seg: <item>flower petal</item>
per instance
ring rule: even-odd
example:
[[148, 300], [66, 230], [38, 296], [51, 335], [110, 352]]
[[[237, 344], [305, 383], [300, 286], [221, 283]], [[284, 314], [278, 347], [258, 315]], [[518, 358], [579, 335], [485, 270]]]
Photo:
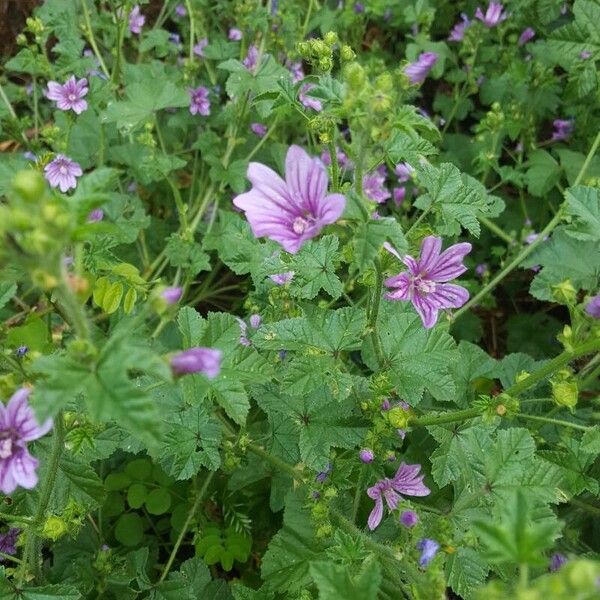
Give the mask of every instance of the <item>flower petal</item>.
[[426, 296], [416, 294], [411, 300], [415, 309], [421, 318], [423, 324], [426, 329], [432, 328], [436, 324], [439, 309], [437, 305], [429, 300], [430, 295]]
[[435, 290], [427, 295], [427, 301], [435, 305], [437, 309], [452, 308], [458, 308], [464, 305], [469, 300], [469, 292], [461, 286], [453, 284], [443, 283], [445, 284], [438, 284]]
[[442, 253], [437, 259], [427, 270], [427, 278], [433, 281], [442, 282], [448, 281], [458, 277], [468, 269], [463, 264], [464, 257], [471, 251], [472, 247], [471, 243], [460, 243], [451, 246]]
[[442, 243], [441, 238], [434, 236], [428, 236], [422, 240], [420, 255], [418, 261], [418, 269], [421, 274], [428, 273], [436, 264], [441, 251]]
[[370, 530], [374, 530], [380, 523], [382, 519], [383, 515], [383, 502], [380, 496], [376, 500], [375, 505], [370, 514], [368, 518], [368, 526]]
[[345, 195], [340, 194], [331, 194], [326, 196], [320, 203], [316, 215], [322, 224], [330, 224], [335, 222], [340, 218], [344, 211], [346, 203]]
[[[297, 204], [314, 215], [319, 217], [323, 212], [321, 206], [325, 198], [328, 180], [325, 168], [319, 159], [310, 157], [302, 148], [296, 145], [292, 145], [287, 152], [285, 164], [285, 177], [290, 194]], [[339, 207], [339, 199], [336, 199], [336, 207]]]

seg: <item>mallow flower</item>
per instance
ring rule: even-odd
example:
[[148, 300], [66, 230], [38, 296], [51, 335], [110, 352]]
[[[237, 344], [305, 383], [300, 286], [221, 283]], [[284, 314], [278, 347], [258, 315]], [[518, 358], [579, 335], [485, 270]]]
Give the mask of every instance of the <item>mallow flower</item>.
[[407, 76], [411, 84], [419, 84], [423, 82], [437, 61], [439, 55], [434, 52], [425, 52], [420, 54], [417, 60], [413, 63], [408, 64], [404, 69], [404, 72]]
[[209, 89], [203, 86], [199, 86], [198, 88], [188, 88], [188, 92], [191, 99], [189, 111], [192, 115], [199, 114], [205, 116], [210, 115], [210, 108]]
[[572, 135], [574, 127], [573, 119], [562, 120], [564, 119], [555, 119], [553, 123], [554, 130], [552, 136], [552, 141], [563, 141], [568, 139]]
[[471, 22], [465, 13], [461, 13], [461, 18], [462, 20], [455, 24], [448, 37], [448, 41], [453, 41], [457, 42], [463, 40], [465, 33], [467, 29], [471, 24]]
[[421, 555], [419, 559], [419, 564], [423, 569], [431, 562], [437, 553], [441, 545], [436, 541], [432, 539], [425, 538], [418, 541], [416, 545], [417, 549], [421, 551]]
[[296, 254], [304, 242], [318, 235], [325, 225], [333, 223], [342, 215], [345, 207], [345, 197], [341, 194], [327, 194], [328, 177], [326, 168], [318, 158], [310, 157], [300, 146], [292, 145], [288, 150], [285, 163], [285, 181], [267, 166], [259, 163], [251, 162], [248, 167], [247, 176], [252, 184], [252, 189], [234, 198], [233, 204], [244, 212], [256, 237], [267, 237], [279, 243], [287, 251]]
[[586, 313], [590, 316], [596, 319], [600, 319], [600, 294], [595, 295], [597, 296], [592, 297], [588, 303], [585, 308]]
[[54, 81], [49, 81], [47, 87], [46, 97], [51, 100], [56, 102], [57, 108], [64, 111], [72, 110], [78, 115], [85, 111], [88, 106], [87, 102], [84, 98], [88, 92], [88, 84], [87, 79], [83, 78], [78, 81], [73, 75], [62, 85]]
[[502, 3], [491, 1], [488, 6], [485, 15], [480, 7], [476, 8], [475, 18], [479, 20], [488, 28], [493, 28], [503, 21], [507, 19], [508, 15], [504, 10]]
[[535, 31], [530, 27], [528, 27], [521, 33], [518, 40], [518, 44], [519, 46], [523, 46], [524, 45], [534, 37], [535, 37]]
[[249, 71], [254, 72], [258, 64], [259, 52], [257, 45], [251, 44], [248, 49], [247, 54], [242, 63]]
[[187, 374], [200, 373], [204, 374], [209, 379], [214, 379], [220, 372], [222, 356], [222, 352], [217, 349], [202, 347], [195, 347], [183, 351], [172, 356], [170, 363], [174, 375], [179, 376]]
[[442, 239], [434, 236], [427, 236], [422, 243], [419, 259], [407, 255], [400, 259], [407, 266], [408, 270], [386, 280], [385, 285], [393, 290], [385, 294], [387, 300], [410, 301], [421, 318], [425, 328], [430, 328], [434, 326], [437, 320], [439, 310], [447, 308], [459, 308], [467, 302], [469, 294], [465, 288], [447, 282], [458, 277], [467, 270], [463, 263], [464, 256], [469, 253], [472, 247], [470, 243], [461, 243], [450, 246], [447, 250], [441, 253]]
[[[5, 533], [0, 534], [0, 551], [1, 553], [14, 556], [17, 552], [16, 543], [20, 533], [20, 529], [16, 528], [9, 528], [9, 530]], [[4, 557], [0, 557], [0, 563], [5, 561]]]
[[35, 440], [45, 435], [52, 428], [52, 420], [48, 419], [43, 424], [39, 425], [31, 408], [28, 403], [28, 398], [31, 392], [31, 388], [21, 388], [13, 394], [7, 405], [0, 404], [0, 490], [5, 494], [10, 494], [19, 486], [28, 489], [34, 488], [38, 481], [36, 470], [39, 464], [38, 460], [30, 455], [27, 448], [27, 442]]
[[368, 526], [370, 530], [374, 530], [380, 523], [383, 517], [383, 500], [385, 500], [389, 510], [395, 510], [401, 498], [401, 494], [408, 496], [426, 496], [430, 493], [430, 489], [423, 484], [424, 475], [420, 475], [421, 465], [417, 464], [412, 465], [408, 465], [402, 462], [393, 478], [385, 478], [379, 481], [373, 486], [367, 489], [367, 495], [375, 501], [375, 505], [368, 518]]
[[205, 55], [204, 54], [204, 49], [208, 46], [209, 42], [207, 37], [200, 39], [197, 44], [193, 47], [193, 53], [197, 56], [201, 57], [202, 59]]
[[44, 167], [45, 177], [51, 187], [58, 187], [63, 193], [72, 188], [75, 188], [77, 184], [76, 178], [82, 175], [83, 173], [80, 165], [62, 154], [57, 154], [55, 158]]
[[385, 176], [376, 170], [366, 175], [363, 179], [363, 191], [366, 197], [375, 202], [379, 203], [383, 203], [392, 196], [391, 194], [385, 186]]
[[292, 280], [295, 274], [294, 270], [282, 273], [269, 275], [269, 277], [275, 284], [280, 286], [284, 285]]
[[128, 22], [130, 33], [139, 35], [145, 23], [145, 17], [141, 13], [139, 5], [135, 5], [129, 13]]
[[300, 101], [305, 108], [310, 108], [318, 112], [322, 111], [323, 107], [322, 102], [316, 98], [309, 95], [311, 90], [316, 87], [315, 85], [310, 83], [305, 83], [300, 89], [298, 97]]

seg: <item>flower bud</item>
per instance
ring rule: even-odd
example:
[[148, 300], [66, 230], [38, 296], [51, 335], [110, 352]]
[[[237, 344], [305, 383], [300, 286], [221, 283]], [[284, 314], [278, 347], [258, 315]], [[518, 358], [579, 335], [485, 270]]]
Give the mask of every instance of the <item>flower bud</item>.
[[356, 55], [352, 49], [349, 45], [343, 45], [340, 50], [340, 57], [342, 61], [346, 61], [347, 62], [351, 61], [355, 59]]
[[174, 375], [179, 376], [187, 374], [202, 373], [209, 379], [214, 379], [220, 372], [222, 353], [219, 349], [199, 347], [194, 347], [172, 356], [170, 363]]
[[45, 190], [45, 183], [44, 179], [40, 173], [31, 169], [23, 170], [18, 172], [13, 180], [13, 189], [21, 198], [27, 202], [36, 202], [40, 200]]
[[258, 314], [254, 314], [252, 315], [251, 315], [249, 320], [250, 322], [250, 326], [254, 329], [258, 329], [260, 326], [262, 322], [262, 317]]
[[552, 294], [556, 301], [561, 304], [572, 305], [576, 303], [577, 290], [574, 287], [569, 279], [563, 281], [558, 284], [551, 286]]
[[366, 464], [372, 463], [375, 457], [375, 456], [372, 450], [367, 448], [362, 448], [359, 453], [359, 457], [362, 462]]
[[344, 72], [344, 76], [346, 81], [351, 89], [356, 90], [360, 90], [364, 85], [366, 80], [366, 76], [363, 68], [360, 64], [356, 63], [352, 63], [347, 65]]
[[52, 515], [46, 519], [42, 528], [42, 535], [47, 538], [56, 541], [65, 534], [67, 533], [68, 529], [66, 522], [62, 518]]
[[410, 413], [401, 407], [394, 407], [386, 413], [389, 422], [394, 428], [399, 429], [407, 429], [408, 423], [410, 417]]
[[330, 31], [325, 34], [324, 38], [323, 38], [325, 43], [329, 46], [331, 46], [335, 45], [338, 41], [338, 36], [336, 32]]
[[407, 510], [402, 512], [400, 516], [400, 523], [407, 528], [411, 528], [415, 526], [419, 521], [417, 513], [411, 510]]
[[578, 387], [576, 381], [562, 381], [558, 382], [551, 382], [553, 399], [557, 405], [566, 407], [572, 410], [577, 405], [578, 395]]
[[169, 305], [173, 305], [177, 303], [180, 299], [184, 290], [180, 287], [172, 286], [174, 287], [168, 287], [163, 290], [160, 294], [161, 298]]

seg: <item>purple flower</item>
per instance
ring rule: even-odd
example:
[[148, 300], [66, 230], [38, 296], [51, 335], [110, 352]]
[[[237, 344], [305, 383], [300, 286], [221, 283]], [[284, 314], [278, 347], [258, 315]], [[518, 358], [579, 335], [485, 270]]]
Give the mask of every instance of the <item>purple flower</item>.
[[139, 35], [145, 23], [145, 17], [141, 14], [139, 5], [135, 5], [132, 9], [129, 14], [129, 29], [131, 33]]
[[592, 55], [593, 54], [591, 51], [587, 51], [583, 50], [579, 55], [580, 59], [585, 60], [589, 59]]
[[363, 179], [363, 191], [366, 197], [371, 200], [378, 203], [382, 203], [391, 197], [391, 194], [385, 186], [385, 176], [377, 171], [374, 171], [367, 175]]
[[294, 275], [294, 271], [289, 271], [279, 274], [274, 274], [269, 276], [274, 283], [278, 285], [284, 285], [293, 279]]
[[187, 13], [185, 6], [182, 4], [178, 4], [175, 8], [175, 12], [177, 16], [182, 17], [186, 17]]
[[358, 14], [364, 13], [364, 11], [365, 9], [363, 4], [359, 2], [356, 2], [354, 5], [354, 12]]
[[29, 349], [26, 345], [21, 345], [15, 350], [15, 354], [18, 358], [22, 358], [24, 356], [28, 353]]
[[88, 92], [88, 81], [84, 78], [77, 81], [73, 75], [62, 85], [54, 81], [48, 82], [48, 88], [46, 94], [47, 98], [56, 102], [57, 108], [64, 111], [72, 110], [78, 115], [87, 109], [88, 105], [86, 100], [83, 99]]
[[471, 22], [465, 13], [461, 13], [461, 18], [462, 20], [455, 24], [448, 37], [448, 41], [454, 41], [458, 42], [463, 40], [465, 32], [471, 24]]
[[24, 158], [33, 162], [37, 162], [37, 157], [34, 153], [30, 151], [27, 151], [23, 153], [23, 156]]
[[187, 88], [191, 98], [190, 108], [189, 108], [191, 115], [199, 114], [205, 116], [210, 115], [210, 110], [209, 89], [203, 86], [199, 86], [198, 88]]
[[556, 572], [566, 563], [568, 559], [564, 554], [560, 553], [554, 553], [551, 557], [549, 568], [550, 572]]
[[406, 188], [402, 186], [403, 187], [397, 187], [393, 188], [392, 192], [392, 196], [395, 203], [397, 207], [401, 206], [405, 199], [406, 193]]
[[368, 526], [370, 530], [374, 530], [380, 523], [383, 517], [383, 501], [384, 497], [389, 510], [395, 510], [401, 498], [400, 494], [411, 496], [426, 496], [431, 492], [423, 483], [424, 475], [418, 475], [422, 466], [418, 464], [412, 465], [408, 465], [402, 462], [395, 475], [392, 479], [386, 478], [379, 481], [373, 486], [367, 489], [367, 493], [369, 497], [375, 500], [375, 506], [371, 512], [368, 519]]
[[321, 101], [308, 95], [311, 90], [317, 86], [311, 83], [305, 83], [300, 89], [298, 97], [300, 101], [305, 108], [311, 108], [317, 112], [321, 112], [323, 107]]
[[416, 545], [417, 549], [421, 551], [421, 555], [419, 559], [419, 565], [424, 568], [431, 562], [437, 553], [440, 547], [439, 543], [432, 539], [426, 539], [419, 540]]
[[264, 137], [267, 131], [267, 127], [263, 124], [259, 123], [252, 123], [250, 126], [251, 131], [256, 135], [259, 137]]
[[407, 510], [402, 512], [400, 516], [400, 523], [407, 528], [411, 528], [415, 526], [419, 521], [417, 513], [411, 510]]
[[571, 135], [573, 131], [574, 124], [572, 119], [565, 120], [557, 119], [553, 121], [554, 130], [551, 139], [554, 141], [563, 141], [568, 139]]
[[600, 319], [600, 294], [595, 295], [586, 306], [585, 310], [587, 314], [596, 319]]
[[[4, 554], [15, 555], [17, 551], [16, 548], [16, 543], [21, 529], [15, 528], [11, 528], [5, 533], [0, 534], [0, 552]], [[5, 561], [4, 557], [0, 557], [0, 562]]]
[[372, 450], [367, 448], [362, 448], [359, 453], [359, 457], [362, 462], [366, 464], [372, 463], [375, 457], [375, 456]]
[[233, 202], [235, 206], [243, 210], [256, 237], [267, 237], [281, 244], [286, 251], [295, 254], [305, 241], [318, 235], [324, 226], [335, 222], [343, 213], [345, 206], [345, 197], [341, 194], [327, 194], [328, 177], [326, 169], [319, 159], [311, 157], [299, 146], [293, 145], [288, 149], [285, 165], [285, 181], [269, 168], [259, 163], [251, 162], [248, 167], [247, 176], [253, 186], [251, 190], [234, 198]]
[[169, 41], [180, 48], [181, 48], [181, 37], [179, 34], [175, 33], [170, 33], [169, 37]]
[[412, 166], [405, 162], [403, 163], [399, 163], [395, 168], [395, 173], [397, 177], [399, 182], [402, 183], [409, 181], [411, 177], [414, 170]]
[[518, 46], [523, 46], [535, 36], [535, 32], [530, 26], [523, 31], [519, 37], [518, 42]]
[[[341, 168], [346, 169], [353, 167], [352, 161], [348, 157], [340, 148], [336, 147], [336, 155], [338, 164]], [[331, 158], [330, 154], [328, 150], [324, 150], [321, 154], [321, 161], [327, 166], [331, 166]]]
[[251, 72], [255, 71], [258, 63], [259, 53], [258, 47], [252, 43], [248, 49], [246, 56], [242, 62], [245, 67]]
[[475, 18], [481, 21], [487, 28], [493, 28], [508, 17], [507, 13], [503, 11], [504, 7], [500, 2], [490, 2], [484, 15], [480, 7], [476, 8]]
[[242, 31], [236, 28], [230, 28], [228, 34], [228, 39], [232, 41], [240, 41], [242, 38]]
[[467, 302], [469, 295], [468, 291], [464, 288], [447, 282], [458, 277], [467, 270], [462, 261], [465, 255], [469, 253], [472, 247], [470, 243], [460, 243], [451, 246], [441, 254], [442, 239], [434, 236], [428, 236], [422, 242], [419, 260], [407, 255], [402, 260], [409, 270], [386, 280], [385, 285], [395, 290], [385, 294], [385, 298], [390, 300], [411, 301], [414, 307], [421, 318], [425, 328], [430, 328], [434, 326], [437, 320], [439, 310], [446, 308], [458, 308]]
[[197, 44], [193, 47], [193, 52], [195, 55], [203, 58], [205, 56], [204, 54], [204, 50], [208, 44], [208, 38], [204, 38], [200, 39]]
[[475, 272], [477, 276], [482, 278], [483, 277], [488, 273], [489, 269], [487, 264], [485, 263], [479, 263], [475, 268]]
[[52, 428], [52, 420], [48, 419], [40, 427], [33, 412], [27, 401], [28, 397], [31, 392], [31, 388], [21, 388], [15, 392], [6, 406], [0, 403], [0, 490], [5, 494], [10, 494], [19, 486], [28, 489], [34, 488], [38, 480], [36, 472], [39, 463], [37, 459], [31, 456], [27, 449], [27, 442], [35, 440], [45, 435]]
[[290, 63], [289, 60], [286, 65], [290, 72], [292, 76], [292, 81], [294, 84], [299, 82], [303, 80], [305, 76], [302, 66], [302, 62], [300, 61]]
[[168, 287], [163, 290], [160, 294], [161, 298], [169, 305], [173, 305], [180, 301], [183, 292], [183, 288], [176, 286]]
[[62, 193], [70, 189], [77, 186], [76, 177], [82, 176], [82, 170], [80, 165], [62, 154], [58, 154], [53, 161], [46, 165], [44, 169], [45, 173], [45, 177], [52, 187], [59, 187]]
[[194, 347], [174, 355], [171, 359], [170, 364], [174, 375], [179, 376], [187, 374], [202, 373], [209, 379], [214, 379], [220, 373], [222, 354], [220, 350], [211, 348], [201, 347]]
[[253, 329], [258, 329], [260, 326], [262, 322], [262, 317], [258, 314], [252, 314], [249, 319], [250, 325]]
[[387, 411], [391, 409], [391, 404], [389, 399], [385, 399], [382, 403], [381, 406], [381, 410], [383, 411]]
[[316, 475], [315, 480], [320, 483], [324, 483], [328, 477], [331, 473], [333, 468], [333, 464], [329, 463], [324, 471], [320, 472]]
[[404, 72], [409, 79], [411, 84], [418, 84], [422, 83], [438, 60], [438, 54], [434, 52], [425, 52], [420, 54], [416, 62], [408, 64], [404, 69]]
[[102, 221], [104, 217], [104, 213], [103, 209], [99, 208], [96, 208], [89, 213], [87, 219], [88, 222], [93, 223]]

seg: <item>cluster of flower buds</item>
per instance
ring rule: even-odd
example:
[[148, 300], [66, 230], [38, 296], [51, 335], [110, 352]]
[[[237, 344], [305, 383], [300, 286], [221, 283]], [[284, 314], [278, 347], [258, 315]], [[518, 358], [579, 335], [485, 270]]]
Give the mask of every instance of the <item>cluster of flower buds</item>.
[[578, 388], [577, 381], [574, 377], [571, 369], [566, 368], [557, 372], [550, 380], [553, 400], [559, 406], [565, 407], [573, 411], [577, 404], [578, 398]]
[[[328, 31], [322, 39], [316, 38], [297, 43], [297, 49], [301, 57], [315, 69], [324, 72], [329, 72], [333, 69], [334, 61], [334, 48], [338, 42], [338, 35], [332, 31]], [[349, 46], [343, 46], [340, 50], [340, 56], [344, 61], [352, 60], [354, 54]]]

